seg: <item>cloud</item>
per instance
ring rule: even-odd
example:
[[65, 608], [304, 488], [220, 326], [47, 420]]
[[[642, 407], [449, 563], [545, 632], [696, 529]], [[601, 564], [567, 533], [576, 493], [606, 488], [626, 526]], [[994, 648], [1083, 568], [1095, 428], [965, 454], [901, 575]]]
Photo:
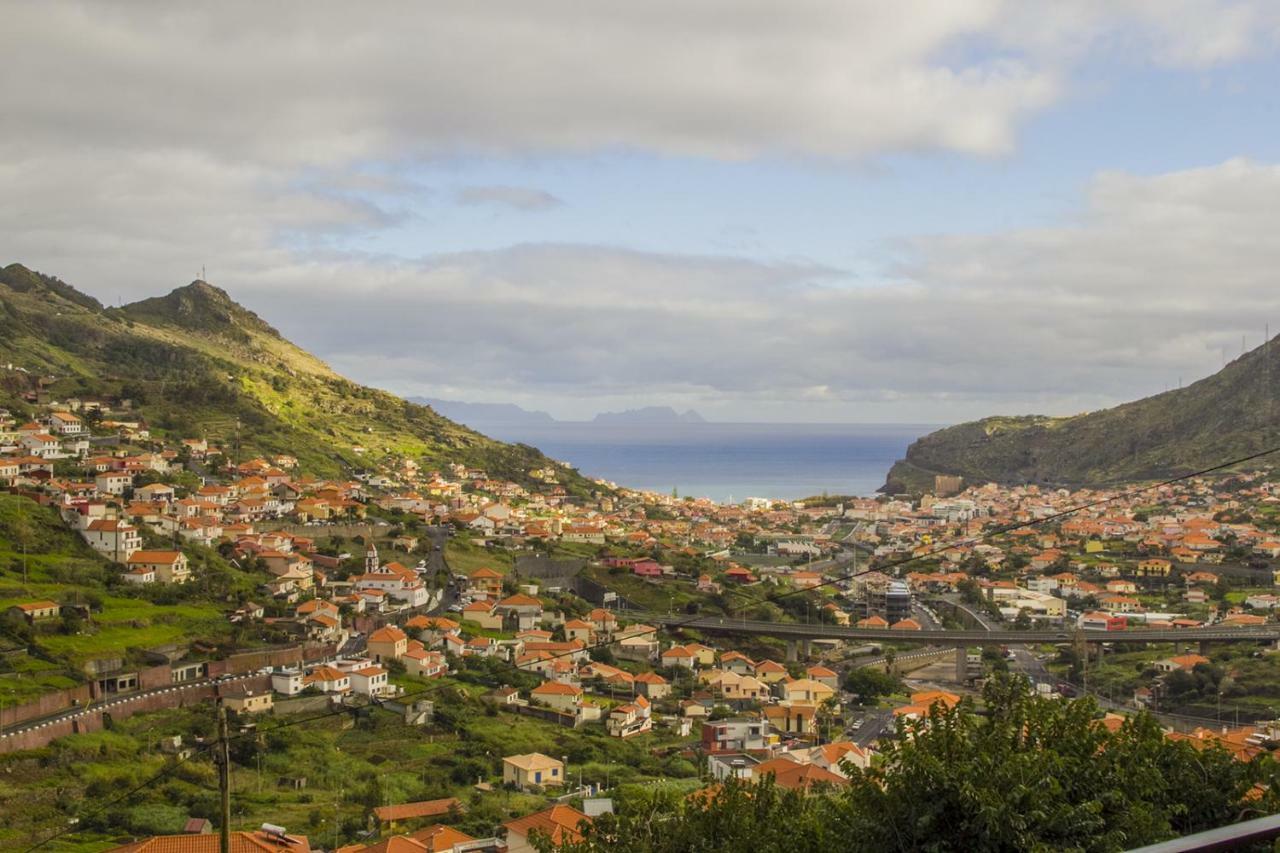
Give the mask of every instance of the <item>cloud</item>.
[[323, 353], [340, 369], [407, 393], [470, 386], [492, 399], [582, 400], [631, 398], [719, 404], [745, 417], [762, 405], [803, 406], [810, 412], [902, 411], [906, 412], [1073, 411], [1152, 393], [1214, 371], [1226, 350], [1234, 358], [1242, 332], [1256, 345], [1274, 301], [1272, 271], [1280, 265], [1280, 249], [1271, 236], [1280, 225], [1280, 167], [1235, 159], [1216, 166], [1151, 177], [1114, 173], [1099, 175], [1075, 221], [1058, 227], [917, 239], [900, 247], [898, 266], [872, 287], [828, 266], [651, 253], [582, 245], [529, 245], [497, 251], [435, 255], [413, 262], [299, 266], [254, 297], [289, 332]]
[[466, 206], [491, 206], [504, 207], [524, 212], [540, 211], [554, 208], [562, 205], [564, 201], [550, 193], [540, 189], [510, 186], [470, 186], [459, 189], [455, 194], [455, 200], [460, 204]]
[[[194, 277], [200, 268], [287, 332], [358, 377], [412, 393], [449, 383], [515, 399], [616, 399], [630, 395], [703, 408], [709, 400], [746, 417], [775, 405], [781, 411], [938, 410], [961, 412], [1098, 405], [1208, 371], [1273, 304], [1267, 278], [1277, 266], [1276, 166], [1241, 161], [1154, 177], [1100, 174], [1074, 221], [1054, 227], [922, 238], [896, 246], [897, 263], [871, 284], [830, 267], [564, 244], [399, 258], [350, 251], [405, 220], [407, 199], [430, 193], [407, 176], [423, 158], [631, 152], [728, 160], [781, 156], [844, 163], [903, 151], [942, 151], [989, 158], [1015, 149], [1019, 124], [1061, 97], [1081, 63], [1094, 59], [1199, 69], [1274, 50], [1280, 6], [1222, 0], [1035, 2], [908, 0], [904, 2], [774, 2], [510, 3], [438, 6], [232, 3], [159, 7], [61, 2], [24, 5], [5, 16], [0, 104], [9, 131], [0, 140], [0, 226], [8, 255], [78, 283], [109, 301], [154, 294]], [[535, 210], [556, 200], [534, 189], [497, 185], [464, 187], [458, 200]]]
[[905, 0], [897, 3], [791, 0], [782, 11], [772, 0], [730, 0], [578, 3], [567, 0], [435, 5], [312, 3], [304, 7], [242, 2], [181, 6], [107, 5], [66, 0], [12, 9], [0, 38], [6, 64], [0, 99], [21, 134], [5, 133], [4, 149], [86, 140], [105, 148], [182, 148], [286, 165], [467, 153], [575, 152], [614, 148], [731, 159], [777, 154], [852, 159], [889, 151], [943, 149], [987, 156], [1010, 151], [1019, 121], [1058, 98], [1072, 63], [1090, 51], [1108, 48], [1174, 66], [1205, 67], [1274, 47], [1280, 20], [1275, 3], [1220, 0]]

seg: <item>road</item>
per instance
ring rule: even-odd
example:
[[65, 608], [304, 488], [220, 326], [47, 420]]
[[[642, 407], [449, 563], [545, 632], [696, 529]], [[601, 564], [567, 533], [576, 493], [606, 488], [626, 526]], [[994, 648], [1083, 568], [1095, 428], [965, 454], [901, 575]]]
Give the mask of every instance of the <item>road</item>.
[[37, 719], [27, 720], [15, 725], [3, 728], [0, 734], [7, 735], [17, 734], [61, 721], [83, 717], [91, 714], [109, 710], [122, 704], [157, 694], [171, 693], [193, 688], [214, 685], [231, 685], [257, 676], [257, 672], [237, 676], [196, 680], [128, 693], [112, 695], [95, 700], [86, 705], [77, 706]]
[[1121, 631], [1081, 630], [1071, 627], [1030, 630], [933, 629], [920, 631], [848, 627], [815, 623], [786, 623], [707, 616], [693, 618], [666, 613], [640, 612], [635, 617], [656, 625], [677, 625], [711, 633], [745, 633], [797, 639], [835, 639], [855, 642], [882, 641], [923, 644], [952, 645], [999, 643], [1005, 645], [1029, 645], [1070, 642], [1082, 635], [1085, 642], [1166, 643], [1170, 642], [1193, 643], [1202, 641], [1225, 642], [1263, 642], [1280, 640], [1280, 624], [1252, 627], [1234, 627], [1214, 626], [1204, 628], [1164, 629], [1137, 628]]
[[859, 745], [865, 747], [874, 743], [885, 731], [893, 726], [894, 720], [892, 709], [876, 709], [868, 712], [863, 718], [863, 724], [856, 731], [850, 730], [847, 734], [848, 738]]

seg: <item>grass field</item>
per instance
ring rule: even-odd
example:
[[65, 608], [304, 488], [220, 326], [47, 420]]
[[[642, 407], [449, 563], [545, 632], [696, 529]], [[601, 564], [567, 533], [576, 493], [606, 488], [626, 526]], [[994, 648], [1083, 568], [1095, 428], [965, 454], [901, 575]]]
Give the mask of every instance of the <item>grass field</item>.
[[[696, 783], [696, 768], [689, 760], [665, 753], [681, 744], [669, 734], [651, 734], [624, 741], [606, 736], [599, 724], [576, 730], [488, 708], [476, 698], [490, 688], [450, 678], [426, 683], [396, 678], [410, 690], [429, 689], [438, 714], [435, 726], [411, 728], [387, 711], [370, 709], [277, 729], [299, 717], [260, 717], [257, 730], [233, 742], [233, 821], [237, 828], [256, 827], [266, 820], [310, 837], [313, 846], [351, 842], [366, 825], [370, 808], [378, 805], [457, 795], [467, 805], [467, 815], [453, 824], [475, 836], [490, 835], [499, 822], [547, 805], [546, 796], [504, 790], [501, 786], [501, 757], [531, 751], [568, 759], [568, 778], [614, 785], [668, 781], [687, 788]], [[82, 830], [48, 847], [52, 850], [100, 851], [119, 843], [129, 834], [177, 832], [188, 816], [214, 817], [218, 806], [213, 765], [200, 753], [165, 780], [98, 814], [89, 808], [161, 771], [170, 760], [156, 749], [162, 737], [180, 733], [188, 744], [212, 732], [213, 709], [205, 705], [131, 717], [107, 731], [61, 739], [46, 749], [0, 757], [0, 849], [24, 848], [78, 816]], [[299, 790], [280, 784], [281, 777], [306, 777], [306, 787]], [[495, 790], [484, 794], [472, 788], [477, 781], [489, 782]]]

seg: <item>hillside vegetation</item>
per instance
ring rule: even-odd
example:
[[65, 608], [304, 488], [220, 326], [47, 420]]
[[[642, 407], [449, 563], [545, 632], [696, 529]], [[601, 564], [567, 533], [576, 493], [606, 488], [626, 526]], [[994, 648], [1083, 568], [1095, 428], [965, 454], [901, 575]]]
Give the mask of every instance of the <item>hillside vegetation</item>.
[[[28, 371], [0, 370], [0, 406], [18, 407], [37, 376], [53, 377], [48, 391], [56, 398], [82, 396], [130, 399], [155, 433], [174, 438], [202, 436], [231, 447], [238, 455], [293, 454], [309, 473], [332, 476], [390, 457], [411, 458], [432, 467], [455, 461], [484, 469], [492, 475], [527, 483], [530, 471], [551, 463], [533, 447], [500, 443], [449, 420], [429, 408], [344, 379], [315, 357], [281, 337], [266, 321], [234, 302], [225, 292], [200, 280], [162, 296], [111, 309], [60, 280], [13, 264], [0, 271], [0, 361]], [[564, 484], [572, 492], [584, 493], [596, 487], [571, 473]]]
[[[920, 438], [891, 469], [884, 490], [918, 492], [932, 488], [935, 474], [959, 474], [969, 482], [1030, 483], [1073, 486], [1102, 485], [1175, 476], [1252, 454], [1280, 443], [1280, 344], [1274, 341], [1235, 360], [1220, 371], [1189, 386], [1111, 408], [1071, 417], [994, 417], [946, 428]], [[1263, 459], [1253, 467], [1269, 464]]]

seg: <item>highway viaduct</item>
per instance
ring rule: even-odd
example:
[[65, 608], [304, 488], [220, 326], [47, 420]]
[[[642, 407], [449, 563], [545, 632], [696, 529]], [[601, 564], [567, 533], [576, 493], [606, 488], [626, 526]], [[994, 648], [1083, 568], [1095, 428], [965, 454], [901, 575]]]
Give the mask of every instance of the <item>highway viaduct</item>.
[[939, 646], [1002, 645], [1008, 646], [1069, 643], [1082, 643], [1100, 646], [1104, 643], [1197, 643], [1203, 652], [1211, 643], [1232, 642], [1280, 642], [1280, 624], [1242, 627], [1220, 626], [1178, 629], [1156, 628], [1138, 628], [1119, 631], [1088, 630], [1071, 627], [1029, 630], [937, 629], [909, 630], [882, 628], [858, 628], [816, 623], [784, 623], [711, 616], [695, 617], [667, 614], [633, 612], [628, 615], [657, 626], [689, 628], [704, 633], [727, 633], [763, 635], [788, 640], [788, 657], [794, 659], [798, 650], [806, 651], [810, 640], [830, 639], [856, 643], [878, 641]]

